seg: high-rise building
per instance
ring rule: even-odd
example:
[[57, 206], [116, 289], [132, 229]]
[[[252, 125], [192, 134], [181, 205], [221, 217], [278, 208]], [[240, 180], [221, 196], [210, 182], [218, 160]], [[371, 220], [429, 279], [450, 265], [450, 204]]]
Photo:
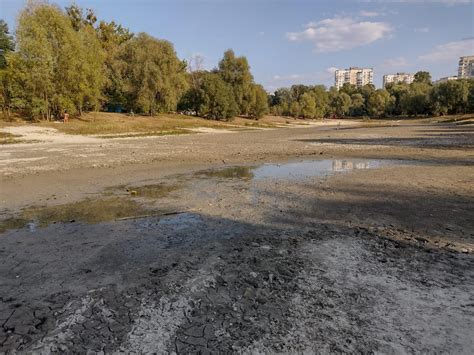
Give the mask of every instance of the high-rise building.
[[474, 55], [470, 56], [466, 56], [460, 57], [458, 71], [458, 78], [461, 79], [470, 78], [474, 78]]
[[348, 69], [341, 69], [335, 71], [335, 85], [338, 90], [346, 83], [354, 85], [358, 87], [361, 87], [367, 84], [373, 84], [373, 69], [369, 68], [363, 68], [351, 67]]
[[383, 76], [383, 87], [386, 87], [387, 84], [392, 83], [405, 83], [409, 84], [413, 82], [414, 80], [414, 74], [406, 73], [397, 73], [395, 74], [388, 74]]

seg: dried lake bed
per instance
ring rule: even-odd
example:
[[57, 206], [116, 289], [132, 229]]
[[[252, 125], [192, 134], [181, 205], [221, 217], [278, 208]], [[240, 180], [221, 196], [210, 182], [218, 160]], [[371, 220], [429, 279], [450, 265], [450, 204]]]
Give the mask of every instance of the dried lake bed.
[[183, 136], [91, 142], [53, 148], [44, 143], [7, 147], [4, 159], [46, 158], [33, 160], [17, 160], [16, 166], [2, 165], [2, 217], [0, 286], [2, 331], [0, 351], [65, 352], [105, 351], [146, 352], [380, 352], [384, 353], [417, 352], [469, 353], [474, 349], [472, 323], [474, 318], [473, 195], [474, 168], [472, 128], [447, 124], [415, 123], [397, 126], [345, 129], [310, 127], [224, 134]]

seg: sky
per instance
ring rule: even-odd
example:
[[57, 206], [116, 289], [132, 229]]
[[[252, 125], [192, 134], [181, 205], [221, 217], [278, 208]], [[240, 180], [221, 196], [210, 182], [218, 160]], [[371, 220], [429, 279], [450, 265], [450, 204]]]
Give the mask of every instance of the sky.
[[[195, 56], [202, 56], [205, 69], [214, 69], [226, 49], [232, 48], [237, 55], [243, 55], [247, 57], [256, 82], [261, 84], [271, 93], [277, 88], [300, 84], [333, 86], [334, 82], [334, 70], [353, 66], [374, 68], [374, 85], [381, 87], [383, 74], [424, 70], [431, 72], [433, 79], [457, 74], [457, 62], [461, 55], [474, 55], [474, 0], [291, 0], [75, 0], [80, 7], [93, 9], [99, 19], [116, 21], [135, 33], [146, 32], [155, 37], [169, 40], [173, 43], [179, 58], [188, 60]], [[0, 17], [6, 21], [14, 33], [16, 17], [27, 1], [21, 0], [0, 0]], [[52, 0], [48, 2], [64, 7], [70, 5], [72, 1]]]

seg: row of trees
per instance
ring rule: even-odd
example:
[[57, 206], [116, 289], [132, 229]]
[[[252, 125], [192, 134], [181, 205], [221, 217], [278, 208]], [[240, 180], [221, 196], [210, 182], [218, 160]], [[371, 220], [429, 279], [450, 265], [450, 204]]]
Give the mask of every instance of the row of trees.
[[239, 114], [257, 118], [268, 111], [267, 94], [261, 86], [255, 84], [246, 57], [236, 57], [231, 50], [227, 51], [216, 69], [211, 72], [198, 68], [193, 68], [185, 61], [179, 60], [171, 42], [158, 39], [144, 33], [134, 34], [114, 22], [99, 21], [91, 9], [84, 11], [75, 4], [63, 10], [56, 6], [43, 3], [30, 3], [20, 12], [15, 38], [9, 34], [5, 21], [0, 21], [0, 102], [3, 112], [19, 111], [31, 117], [49, 119], [61, 116], [64, 111], [79, 115], [85, 110], [97, 110], [132, 111], [152, 115], [162, 112], [175, 111], [179, 108], [206, 117], [217, 119], [226, 119]]
[[452, 114], [474, 112], [474, 80], [455, 80], [433, 85], [431, 81], [431, 75], [427, 72], [418, 72], [413, 83], [409, 84], [402, 83], [390, 84], [384, 89], [377, 89], [371, 84], [357, 89], [354, 85], [346, 84], [339, 90], [333, 87], [328, 90], [323, 86], [316, 86], [294, 85], [290, 88], [280, 88], [270, 98], [270, 109], [273, 114], [307, 118], [319, 118], [331, 116], [343, 117], [348, 116], [364, 116], [377, 117], [407, 115], [429, 115]]
[[51, 4], [31, 2], [20, 12], [15, 38], [10, 35], [6, 23], [0, 19], [0, 105], [4, 113], [19, 112], [35, 118], [51, 119], [62, 115], [65, 111], [79, 115], [85, 110], [97, 110], [132, 111], [150, 115], [178, 110], [212, 119], [228, 119], [237, 115], [259, 118], [270, 110], [273, 114], [307, 118], [318, 118], [330, 116], [386, 116], [461, 113], [474, 111], [474, 80], [458, 80], [432, 85], [429, 72], [418, 72], [412, 84], [396, 84], [377, 90], [371, 85], [358, 88], [347, 84], [339, 90], [316, 86], [295, 85], [290, 88], [282, 88], [268, 96], [262, 86], [255, 83], [246, 57], [237, 57], [232, 50], [226, 51], [217, 68], [211, 71], [204, 70], [201, 61], [183, 61], [178, 58], [172, 44], [144, 33], [134, 34], [114, 22], [99, 21], [91, 9], [85, 11], [76, 5], [62, 9]]

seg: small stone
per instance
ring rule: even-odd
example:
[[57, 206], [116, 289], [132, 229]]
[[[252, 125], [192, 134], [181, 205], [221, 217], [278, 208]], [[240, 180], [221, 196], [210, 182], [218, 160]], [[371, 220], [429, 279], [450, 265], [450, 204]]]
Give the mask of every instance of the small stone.
[[249, 287], [248, 286], [244, 292], [243, 297], [247, 299], [250, 299], [254, 297], [254, 289], [253, 289]]

